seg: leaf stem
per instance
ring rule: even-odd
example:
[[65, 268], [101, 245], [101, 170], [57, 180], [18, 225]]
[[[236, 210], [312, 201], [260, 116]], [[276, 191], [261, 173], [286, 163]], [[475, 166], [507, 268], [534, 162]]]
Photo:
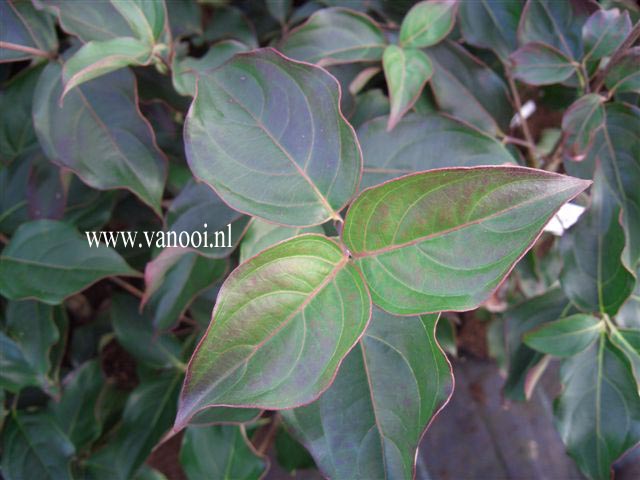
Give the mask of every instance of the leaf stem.
[[281, 416], [277, 413], [275, 413], [272, 418], [272, 420], [268, 426], [267, 425], [267, 430], [265, 435], [259, 446], [256, 449], [259, 454], [265, 455], [274, 439], [276, 433], [281, 421]]
[[46, 51], [34, 48], [16, 44], [9, 42], [0, 41], [0, 49], [4, 48], [4, 49], [22, 52], [27, 54], [45, 58], [50, 59], [55, 58], [55, 54]]
[[527, 154], [526, 159], [528, 167], [537, 168], [536, 155], [533, 138], [526, 119], [522, 114], [522, 104], [520, 96], [510, 70], [509, 66], [505, 65], [505, 73], [514, 101], [517, 110], [520, 117], [522, 130], [526, 141]]
[[110, 277], [111, 281], [120, 287], [138, 298], [142, 299], [144, 295], [144, 292], [118, 277]]

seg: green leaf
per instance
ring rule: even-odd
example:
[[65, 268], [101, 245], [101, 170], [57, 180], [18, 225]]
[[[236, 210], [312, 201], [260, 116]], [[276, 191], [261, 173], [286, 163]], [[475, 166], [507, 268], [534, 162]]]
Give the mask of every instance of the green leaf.
[[91, 41], [84, 45], [65, 62], [62, 73], [64, 88], [62, 94], [62, 99], [73, 88], [88, 81], [119, 69], [130, 66], [148, 65], [151, 61], [153, 52], [152, 47], [137, 39], [128, 37], [100, 41]]
[[274, 444], [276, 452], [276, 457], [278, 465], [288, 471], [289, 473], [294, 474], [298, 470], [311, 468], [315, 467], [315, 463], [312, 457], [306, 449], [296, 440], [291, 436], [285, 428], [280, 428], [276, 435]]
[[290, 31], [277, 48], [290, 58], [325, 66], [352, 62], [379, 61], [382, 57], [383, 51], [386, 45], [386, 41], [383, 33], [376, 23], [364, 14], [344, 8], [325, 8], [314, 13], [305, 23]]
[[119, 343], [140, 362], [155, 368], [184, 367], [180, 359], [182, 347], [179, 342], [172, 334], [162, 333], [158, 334], [154, 329], [153, 320], [149, 314], [139, 312], [139, 303], [134, 297], [122, 295], [114, 295], [112, 299], [111, 320], [116, 337]]
[[[640, 329], [640, 281], [636, 281], [636, 286], [633, 293], [620, 309], [616, 317], [617, 324], [623, 327], [630, 328]], [[640, 278], [640, 269], [636, 273], [636, 279]]]
[[436, 338], [438, 343], [444, 352], [455, 357], [458, 355], [456, 326], [449, 318], [444, 317], [437, 323]]
[[625, 355], [629, 362], [635, 379], [639, 394], [640, 394], [640, 330], [636, 329], [620, 329], [616, 328], [610, 330], [609, 338], [613, 345], [614, 345]]
[[22, 224], [0, 255], [0, 293], [6, 297], [15, 300], [33, 298], [52, 305], [60, 304], [67, 297], [82, 290], [100, 279], [115, 275], [138, 276], [138, 272], [130, 268], [122, 258], [112, 249], [103, 245], [99, 247], [90, 247], [87, 241], [76, 230], [64, 223], [50, 220], [40, 220]]
[[213, 17], [206, 27], [203, 37], [204, 41], [210, 44], [221, 40], [234, 39], [239, 41], [245, 44], [251, 48], [258, 48], [258, 43], [254, 27], [241, 10], [232, 6], [223, 6], [214, 9]]
[[422, 92], [425, 84], [431, 77], [433, 70], [429, 57], [422, 50], [412, 49], [404, 49], [394, 45], [390, 45], [385, 50], [383, 56], [383, 66], [390, 96], [391, 110], [388, 122], [388, 130], [392, 130], [406, 113], [415, 103]]
[[174, 372], [168, 372], [161, 374], [155, 374], [153, 378], [142, 383], [130, 394], [125, 407], [121, 424], [117, 432], [111, 441], [87, 460], [87, 465], [88, 478], [96, 480], [129, 480], [146, 459], [156, 444], [169, 429], [175, 414], [175, 406], [179, 387], [182, 376]]
[[598, 60], [604, 57], [610, 56], [624, 40], [631, 30], [631, 22], [628, 11], [621, 12], [616, 8], [609, 10], [598, 10], [592, 14], [582, 28], [582, 36], [585, 52], [583, 61], [589, 60]]
[[572, 356], [581, 352], [594, 343], [604, 329], [604, 325], [600, 319], [591, 315], [581, 314], [575, 314], [567, 317], [547, 323], [523, 336], [525, 344], [533, 349], [546, 354], [562, 357]]
[[611, 68], [607, 73], [605, 77], [605, 84], [608, 90], [613, 93], [633, 92], [640, 93], [640, 70], [637, 68], [640, 61], [640, 47], [635, 47], [628, 50]]
[[456, 0], [430, 0], [420, 2], [413, 6], [406, 15], [402, 22], [399, 37], [400, 46], [407, 47], [422, 48], [436, 44], [445, 38], [453, 28], [458, 4]]
[[558, 429], [570, 455], [574, 458], [583, 473], [591, 478], [610, 478], [612, 474], [611, 465], [626, 451], [640, 441], [640, 397], [635, 386], [635, 382], [626, 360], [621, 352], [602, 333], [598, 342], [584, 352], [565, 361], [561, 369], [561, 378], [564, 388], [555, 405], [555, 412]]
[[440, 110], [470, 123], [484, 131], [493, 135], [502, 131], [508, 131], [510, 121], [513, 115], [513, 108], [510, 101], [507, 88], [502, 78], [479, 60], [471, 55], [462, 46], [446, 41], [434, 47], [430, 48], [427, 52], [433, 63], [434, 71], [430, 84]]
[[508, 309], [504, 314], [507, 324], [506, 347], [508, 358], [508, 375], [504, 387], [504, 393], [506, 397], [517, 401], [523, 401], [530, 398], [536, 378], [537, 370], [544, 355], [530, 348], [523, 342], [523, 335], [535, 328], [557, 320], [567, 314], [572, 313], [571, 304], [560, 288], [554, 288], [538, 296], [530, 298]]
[[343, 230], [343, 240], [359, 266], [371, 291], [373, 302], [390, 313], [405, 315], [448, 310], [462, 311], [472, 309], [487, 299], [536, 240], [543, 228], [560, 207], [589, 186], [590, 182], [560, 175], [518, 167], [463, 167], [428, 171], [407, 176], [363, 191], [350, 207]]
[[101, 190], [119, 188], [130, 190], [158, 213], [166, 175], [166, 159], [155, 143], [153, 131], [138, 109], [135, 81], [131, 72], [126, 69], [120, 70], [90, 81], [68, 93], [62, 106], [58, 104], [62, 91], [61, 66], [51, 62], [42, 73], [34, 94], [34, 124], [40, 145], [48, 158], [58, 165], [71, 170], [90, 186]]
[[[339, 211], [356, 191], [361, 171], [361, 157], [354, 131], [343, 117], [338, 105], [339, 88], [334, 78], [318, 67], [291, 61], [271, 49], [261, 49], [245, 54], [238, 54], [221, 67], [203, 77], [185, 124], [185, 146], [188, 160], [194, 175], [215, 189], [224, 201], [237, 210], [261, 217], [267, 220], [292, 226], [308, 226], [322, 223], [337, 216]], [[237, 138], [246, 138], [244, 142], [236, 142]]]
[[291, 13], [292, 5], [292, 0], [266, 0], [266, 5], [267, 9], [271, 16], [275, 19], [282, 25], [286, 25], [287, 19]]
[[8, 165], [28, 149], [37, 145], [37, 140], [31, 118], [33, 91], [42, 70], [41, 66], [24, 70], [10, 80], [0, 91], [0, 105], [8, 105], [12, 107], [0, 109], [0, 165]]
[[573, 1], [537, 0], [528, 0], [523, 11], [518, 31], [518, 37], [520, 45], [525, 45], [531, 42], [543, 43], [560, 51], [570, 59], [580, 61], [583, 49], [582, 40], [582, 27], [593, 9], [593, 5], [589, 2]]
[[223, 260], [207, 258], [187, 249], [178, 247], [165, 249], [153, 260], [145, 266], [145, 292], [142, 302], [144, 308], [153, 312], [153, 324], [156, 329], [163, 330], [169, 329], [177, 323], [195, 297], [201, 292], [221, 279], [227, 271], [228, 266], [227, 262]]
[[285, 422], [311, 453], [323, 474], [329, 478], [412, 478], [418, 444], [429, 423], [448, 401], [453, 389], [453, 382], [450, 365], [435, 339], [436, 316], [397, 318], [375, 309], [372, 321], [363, 338], [346, 358], [332, 386], [315, 402], [307, 406], [282, 412]]
[[35, 301], [10, 302], [6, 306], [6, 319], [3, 330], [0, 334], [0, 387], [16, 394], [25, 386], [38, 386], [46, 390], [50, 390], [53, 383], [49, 376], [51, 362], [49, 357], [52, 347], [60, 338], [59, 331], [54, 320], [54, 315], [62, 315], [61, 311]]
[[244, 263], [229, 276], [221, 288], [209, 328], [190, 361], [182, 394], [175, 428], [182, 428], [194, 414], [208, 406], [231, 406], [273, 409], [290, 408], [314, 400], [329, 386], [341, 361], [361, 335], [370, 317], [370, 299], [361, 276], [336, 243], [320, 235], [306, 234], [277, 244]]
[[388, 113], [390, 109], [390, 105], [388, 97], [383, 93], [381, 89], [371, 89], [359, 94], [355, 98], [355, 108], [348, 121], [357, 129], [367, 121]]
[[512, 164], [516, 162], [503, 145], [492, 137], [466, 124], [439, 114], [422, 115], [410, 114], [403, 118], [391, 133], [386, 130], [387, 118], [377, 118], [368, 122], [358, 129], [358, 136], [365, 161], [362, 186], [367, 187], [407, 174], [444, 167]]
[[78, 451], [82, 450], [87, 447], [100, 436], [102, 426], [98, 419], [96, 408], [105, 380], [102, 374], [99, 360], [91, 360], [69, 374], [64, 381], [63, 394], [59, 400], [54, 400], [49, 403], [49, 410], [54, 417], [59, 427], [75, 446]]
[[8, 166], [0, 165], [0, 231], [10, 235], [23, 223], [29, 220], [29, 216], [27, 196], [28, 181], [31, 168], [31, 153], [27, 152], [19, 157]]
[[3, 478], [10, 480], [34, 479], [43, 480], [71, 480], [71, 460], [75, 452], [73, 445], [55, 423], [51, 415], [44, 413], [25, 413], [18, 411], [12, 415], [3, 430], [3, 443], [2, 470]]
[[[190, 238], [194, 236], [194, 241], [191, 246], [198, 242], [198, 236], [194, 234], [201, 231], [202, 245], [197, 250], [200, 254], [210, 258], [222, 258], [227, 257], [234, 251], [244, 234], [249, 219], [245, 216], [227, 206], [213, 190], [206, 185], [190, 180], [180, 193], [173, 201], [167, 212], [165, 221], [168, 233], [173, 232], [178, 239], [181, 232], [187, 232]], [[156, 239], [156, 248], [163, 248], [176, 245], [159, 244]], [[224, 233], [224, 237], [216, 235], [215, 231]], [[173, 242], [167, 234], [166, 243]], [[229, 239], [229, 225], [231, 225], [231, 234]]]
[[196, 79], [201, 76], [205, 75], [223, 64], [237, 53], [249, 51], [249, 47], [244, 44], [235, 40], [225, 40], [212, 45], [204, 56], [200, 58], [186, 57], [180, 58], [175, 56], [172, 71], [172, 76], [173, 84], [177, 92], [183, 95], [194, 96], [196, 91]]
[[168, 18], [172, 35], [174, 38], [187, 37], [193, 35], [203, 35], [202, 20], [202, 10], [199, 3], [190, 1], [167, 1], [166, 4]]
[[57, 52], [58, 44], [53, 18], [47, 13], [36, 10], [30, 0], [7, 0], [0, 3], [0, 63], [20, 61], [45, 56], [52, 56]]
[[564, 55], [561, 51], [541, 43], [529, 43], [512, 54], [510, 58], [514, 65], [512, 70], [514, 77], [526, 83], [533, 85], [547, 85], [556, 83], [560, 83], [569, 78], [574, 74], [575, 68], [570, 59]]
[[199, 412], [189, 421], [189, 425], [196, 426], [209, 426], [217, 424], [240, 424], [255, 421], [259, 418], [262, 413], [261, 409], [245, 408], [221, 407], [208, 408]]
[[459, 15], [461, 32], [466, 42], [477, 47], [491, 49], [504, 61], [517, 47], [517, 30], [523, 7], [522, 3], [518, 1], [492, 0], [460, 2]]
[[167, 25], [166, 20], [166, 9], [164, 0], [129, 0], [125, 1], [117, 0], [111, 0], [112, 4], [128, 24], [139, 40], [151, 45], [162, 39], [161, 38]]
[[190, 427], [186, 429], [180, 451], [180, 462], [189, 480], [220, 479], [248, 480], [260, 478], [268, 467], [269, 461], [257, 453], [247, 438], [245, 433], [238, 426], [224, 425], [205, 427]]
[[240, 249], [240, 262], [244, 262], [265, 249], [279, 242], [296, 236], [305, 233], [321, 233], [325, 232], [321, 226], [317, 226], [306, 228], [293, 228], [280, 226], [265, 222], [257, 218], [253, 218], [242, 241]]
[[562, 130], [567, 137], [565, 141], [566, 148], [565, 152], [577, 161], [582, 160], [593, 143], [596, 133], [605, 124], [605, 115], [604, 106], [605, 98], [595, 93], [586, 95], [582, 97], [572, 104], [570, 108], [564, 113], [562, 120]]
[[561, 239], [560, 247], [564, 257], [564, 266], [560, 276], [560, 281], [565, 294], [577, 307], [586, 312], [596, 311], [614, 315], [630, 295], [635, 285], [635, 277], [622, 265], [621, 256], [625, 243], [624, 232], [619, 222], [619, 209], [608, 189], [599, 169], [596, 173], [590, 208], [579, 220]]

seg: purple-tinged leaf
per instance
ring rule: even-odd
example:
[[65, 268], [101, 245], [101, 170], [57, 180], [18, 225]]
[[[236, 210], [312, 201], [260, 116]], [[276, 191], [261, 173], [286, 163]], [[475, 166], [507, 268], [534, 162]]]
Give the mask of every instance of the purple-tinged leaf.
[[631, 22], [628, 11], [621, 12], [616, 8], [609, 10], [598, 10], [592, 14], [582, 28], [582, 35], [585, 52], [583, 61], [589, 60], [597, 60], [611, 55], [627, 36], [631, 30]]
[[529, 43], [512, 54], [510, 59], [513, 64], [513, 73], [514, 77], [526, 83], [533, 85], [546, 85], [563, 82], [569, 78], [574, 74], [575, 68], [571, 60], [560, 51], [541, 43]]

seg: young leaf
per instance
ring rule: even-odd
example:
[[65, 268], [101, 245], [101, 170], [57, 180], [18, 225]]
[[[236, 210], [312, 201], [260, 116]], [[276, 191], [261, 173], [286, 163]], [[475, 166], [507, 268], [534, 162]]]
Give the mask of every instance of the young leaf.
[[164, 0], [135, 0], [119, 1], [110, 1], [114, 7], [122, 16], [139, 39], [148, 45], [152, 45], [161, 39], [167, 25], [166, 20], [166, 9]]
[[611, 55], [627, 36], [631, 30], [631, 22], [628, 11], [621, 12], [616, 8], [609, 10], [598, 10], [592, 14], [582, 28], [582, 35], [585, 52], [583, 61], [589, 60], [597, 60]]
[[209, 328], [190, 360], [176, 421], [176, 429], [185, 426], [193, 415], [206, 407], [219, 405], [276, 409], [291, 408], [314, 400], [329, 386], [341, 361], [362, 334], [370, 316], [370, 299], [362, 278], [336, 243], [320, 235], [307, 234], [279, 243], [247, 261], [230, 275], [221, 288]]
[[414, 104], [422, 92], [425, 84], [431, 77], [433, 71], [430, 59], [423, 51], [415, 49], [404, 49], [394, 45], [390, 45], [385, 50], [383, 56], [383, 66], [390, 96], [391, 110], [387, 130], [392, 130], [406, 113]]
[[321, 233], [325, 232], [321, 226], [317, 226], [306, 228], [294, 228], [284, 227], [265, 222], [255, 217], [251, 222], [242, 241], [240, 249], [240, 263], [244, 262], [261, 251], [279, 242], [296, 236], [305, 233]]
[[578, 354], [595, 342], [603, 328], [603, 324], [601, 320], [591, 315], [581, 314], [575, 314], [555, 321], [547, 323], [523, 336], [526, 345], [538, 351], [555, 356], [566, 357]]
[[640, 70], [637, 68], [640, 61], [640, 47], [635, 47], [628, 50], [611, 68], [607, 73], [605, 77], [605, 85], [609, 91], [618, 93], [629, 92], [640, 93]]
[[492, 137], [466, 124], [438, 114], [425, 115], [409, 114], [402, 119], [391, 133], [386, 130], [387, 118], [377, 118], [366, 123], [357, 130], [365, 162], [363, 173], [362, 187], [368, 187], [409, 173], [445, 167], [514, 164], [516, 162], [504, 146]]
[[386, 44], [384, 34], [374, 21], [364, 14], [343, 8], [326, 8], [315, 12], [305, 23], [294, 29], [286, 36], [278, 47], [280, 51], [291, 58], [324, 66], [351, 62], [380, 61]]
[[0, 63], [27, 60], [37, 57], [53, 57], [58, 48], [58, 42], [52, 17], [48, 13], [37, 11], [29, 0], [7, 0], [0, 3]]
[[166, 159], [155, 143], [153, 131], [138, 109], [137, 92], [133, 74], [126, 68], [90, 81], [68, 93], [61, 107], [59, 101], [62, 91], [61, 65], [51, 62], [43, 72], [34, 93], [34, 124], [40, 145], [49, 159], [58, 165], [72, 170], [87, 184], [98, 189], [124, 188], [130, 190], [158, 213], [166, 175]]
[[492, 0], [460, 2], [459, 8], [460, 29], [466, 42], [477, 47], [492, 49], [504, 62], [517, 47], [517, 30], [523, 7], [522, 3], [518, 1]]
[[31, 301], [13, 302], [7, 302], [5, 328], [0, 334], [0, 387], [14, 393], [18, 393], [23, 387], [32, 386], [38, 386], [49, 391], [53, 383], [49, 376], [51, 362], [49, 357], [52, 346], [61, 338], [53, 316], [63, 314], [56, 309], [38, 302]]
[[343, 231], [343, 240], [362, 271], [375, 303], [390, 313], [406, 315], [447, 310], [463, 311], [475, 308], [489, 297], [541, 233], [542, 229], [559, 208], [589, 186], [590, 182], [560, 175], [518, 167], [462, 167], [428, 171], [406, 176], [363, 191], [350, 207]]
[[104, 245], [93, 248], [89, 246], [87, 239], [80, 235], [76, 230], [64, 223], [50, 220], [39, 220], [24, 224], [17, 230], [10, 243], [0, 254], [0, 293], [11, 300], [34, 298], [51, 305], [59, 304], [67, 297], [82, 290], [93, 283], [108, 276], [118, 275], [137, 276], [138, 272], [130, 268], [117, 252]]
[[74, 446], [55, 423], [51, 415], [44, 413], [25, 413], [18, 411], [10, 417], [3, 431], [3, 443], [2, 470], [3, 477], [7, 480], [35, 479], [44, 480], [72, 480], [71, 469], [71, 460], [75, 453]]
[[432, 419], [447, 402], [453, 390], [453, 382], [450, 365], [435, 339], [436, 315], [420, 317], [397, 318], [375, 309], [373, 319], [363, 338], [347, 357], [331, 387], [315, 402], [307, 406], [282, 412], [285, 422], [311, 453], [323, 474], [329, 478], [412, 478], [415, 471], [416, 450], [423, 434]]
[[627, 300], [635, 285], [635, 279], [632, 273], [623, 266], [621, 256], [625, 243], [624, 232], [619, 222], [619, 210], [608, 190], [599, 168], [596, 174], [590, 208], [570, 230], [561, 239], [561, 248], [564, 258], [564, 266], [560, 276], [560, 281], [565, 294], [580, 309], [587, 312], [597, 311], [611, 315], [615, 315], [622, 304]]
[[216, 479], [252, 480], [260, 478], [268, 467], [269, 461], [257, 453], [247, 438], [245, 433], [237, 426], [227, 425], [205, 427], [190, 427], [186, 429], [180, 451], [180, 462], [189, 480], [198, 480], [207, 478]]
[[237, 210], [261, 217], [267, 220], [292, 226], [308, 226], [322, 223], [336, 216], [356, 190], [361, 174], [361, 155], [354, 132], [342, 115], [339, 106], [340, 90], [334, 78], [318, 67], [291, 61], [271, 49], [261, 49], [245, 54], [239, 54], [222, 66], [202, 78], [198, 92], [187, 117], [185, 127], [185, 146], [189, 164], [194, 174], [216, 190], [223, 200]]
[[512, 54], [510, 58], [513, 63], [513, 73], [514, 77], [526, 83], [533, 85], [547, 85], [561, 82], [566, 80], [574, 74], [575, 68], [570, 59], [560, 51], [541, 43], [529, 43]]
[[436, 101], [441, 111], [445, 112], [470, 123], [484, 131], [493, 134], [503, 131], [508, 131], [510, 119], [513, 115], [513, 108], [510, 101], [507, 88], [502, 78], [479, 60], [471, 55], [462, 46], [446, 41], [434, 47], [430, 48], [427, 52], [433, 64], [434, 70], [430, 83]]
[[564, 114], [562, 120], [562, 129], [566, 136], [567, 134], [566, 145], [567, 154], [577, 161], [583, 159], [591, 145], [598, 130], [604, 125], [605, 119], [604, 103], [605, 98], [597, 94], [589, 94], [582, 97], [572, 104], [570, 108]]
[[152, 58], [152, 47], [135, 38], [126, 37], [100, 41], [92, 41], [84, 45], [65, 62], [62, 73], [64, 88], [62, 94], [63, 99], [72, 88], [83, 83], [111, 72], [129, 66], [148, 65]]
[[418, 3], [412, 7], [406, 15], [402, 22], [399, 38], [400, 45], [404, 47], [424, 48], [436, 44], [446, 37], [453, 27], [457, 10], [457, 0], [426, 0]]
[[640, 400], [633, 376], [623, 355], [602, 333], [598, 342], [582, 353], [565, 361], [561, 369], [561, 378], [564, 388], [555, 405], [555, 414], [560, 435], [569, 453], [573, 457], [584, 474], [592, 478], [609, 478], [612, 474], [611, 467], [614, 461], [640, 440]]

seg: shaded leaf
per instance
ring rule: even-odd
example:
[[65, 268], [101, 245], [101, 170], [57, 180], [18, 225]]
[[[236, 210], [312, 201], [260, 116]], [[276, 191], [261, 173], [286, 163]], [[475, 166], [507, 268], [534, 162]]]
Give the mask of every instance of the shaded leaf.
[[39, 220], [22, 224], [0, 255], [0, 293], [10, 299], [34, 298], [52, 305], [59, 304], [67, 297], [82, 290], [93, 283], [108, 276], [117, 275], [138, 276], [137, 272], [129, 267], [123, 259], [112, 249], [103, 245], [92, 249], [84, 238], [74, 229], [65, 223], [48, 220]]
[[240, 262], [243, 262], [267, 248], [279, 242], [296, 236], [305, 233], [321, 233], [325, 232], [321, 226], [317, 226], [305, 228], [293, 228], [280, 226], [263, 221], [255, 217], [251, 222], [242, 241], [240, 249]]
[[279, 47], [284, 54], [291, 58], [324, 66], [350, 62], [377, 61], [381, 59], [386, 43], [383, 33], [376, 23], [364, 14], [351, 10], [340, 8], [325, 8], [314, 13], [306, 22], [294, 29], [284, 38]]
[[592, 14], [582, 28], [582, 36], [585, 50], [583, 61], [587, 59], [598, 60], [604, 57], [611, 55], [627, 36], [631, 30], [631, 22], [628, 11], [621, 12], [616, 8], [609, 10], [598, 10]]
[[[239, 55], [204, 77], [185, 123], [185, 147], [190, 166], [194, 174], [216, 190], [223, 200], [235, 209], [291, 226], [310, 226], [334, 218], [356, 190], [361, 170], [361, 156], [353, 130], [343, 117], [338, 106], [339, 90], [334, 78], [318, 67], [291, 61], [271, 49], [263, 49]], [[245, 142], [237, 142], [236, 138], [247, 138]]]
[[516, 162], [503, 145], [491, 137], [459, 121], [438, 114], [424, 115], [410, 114], [405, 116], [392, 132], [386, 131], [387, 118], [377, 118], [366, 123], [358, 129], [358, 135], [365, 160], [362, 187], [368, 187], [399, 176], [420, 171], [445, 167], [511, 164]]
[[2, 470], [3, 477], [7, 480], [37, 479], [42, 480], [71, 480], [71, 460], [75, 452], [73, 445], [55, 423], [51, 415], [44, 413], [25, 413], [18, 411], [12, 415], [3, 430], [3, 443]]
[[460, 28], [465, 41], [470, 44], [478, 47], [491, 49], [504, 61], [517, 47], [517, 30], [523, 7], [521, 1], [501, 0], [485, 0], [483, 1], [463, 1], [459, 3], [459, 10]]
[[584, 352], [565, 361], [561, 369], [561, 378], [564, 388], [555, 405], [555, 414], [560, 435], [568, 450], [584, 474], [592, 478], [609, 478], [612, 474], [611, 467], [614, 461], [640, 440], [640, 398], [631, 372], [623, 355], [602, 333], [598, 341]]
[[90, 81], [66, 94], [62, 108], [58, 103], [62, 91], [61, 66], [51, 62], [42, 73], [34, 94], [34, 124], [40, 145], [49, 159], [58, 165], [72, 170], [86, 183], [94, 188], [103, 189], [123, 188], [131, 191], [158, 213], [166, 175], [166, 159], [157, 147], [152, 129], [139, 111], [137, 104], [137, 92], [133, 75], [129, 70], [123, 69]]
[[124, 2], [120, 1], [112, 1], [111, 3], [124, 19], [135, 34], [137, 38], [143, 41], [148, 45], [152, 45], [162, 38], [166, 24], [165, 0], [129, 0]]
[[23, 223], [29, 220], [29, 216], [27, 194], [29, 175], [31, 168], [31, 154], [28, 152], [18, 158], [9, 166], [0, 165], [0, 231], [4, 233], [11, 234]]
[[176, 38], [199, 34], [201, 36], [203, 32], [202, 23], [202, 13], [200, 5], [196, 2], [188, 1], [166, 1], [167, 13], [172, 36]]
[[53, 56], [58, 48], [58, 42], [55, 30], [53, 18], [48, 13], [37, 11], [29, 0], [6, 0], [0, 3], [0, 63], [24, 60], [47, 55]]
[[514, 77], [527, 83], [533, 85], [547, 85], [561, 82], [566, 80], [574, 74], [575, 68], [570, 59], [560, 51], [541, 43], [529, 43], [512, 54], [510, 58], [514, 65], [512, 70]]
[[262, 412], [260, 409], [246, 408], [217, 407], [208, 408], [199, 412], [189, 421], [189, 425], [198, 426], [208, 426], [218, 424], [238, 424], [251, 422], [258, 419]]
[[573, 178], [520, 167], [463, 167], [428, 171], [407, 176], [363, 191], [350, 207], [343, 231], [343, 240], [362, 271], [375, 304], [391, 313], [404, 315], [447, 310], [463, 311], [475, 308], [489, 297], [541, 233], [542, 229], [559, 208], [589, 186], [590, 182]]
[[622, 93], [623, 92], [631, 92], [640, 93], [640, 70], [637, 68], [640, 61], [640, 47], [635, 47], [630, 49], [610, 68], [605, 77], [605, 85], [610, 92]]
[[243, 43], [252, 48], [257, 48], [258, 44], [254, 27], [244, 14], [238, 8], [231, 6], [222, 6], [214, 10], [211, 21], [206, 26], [203, 37], [206, 43], [212, 43], [221, 40], [234, 39]]
[[636, 385], [640, 395], [640, 330], [636, 329], [616, 329], [611, 330], [609, 337], [610, 341], [625, 355], [629, 362], [636, 381]]
[[604, 328], [602, 321], [595, 316], [583, 314], [576, 314], [544, 324], [540, 327], [524, 335], [523, 339], [526, 345], [537, 351], [555, 356], [564, 357], [576, 355], [587, 348], [597, 340]]
[[380, 116], [388, 114], [390, 107], [389, 98], [383, 93], [381, 89], [369, 89], [355, 97], [355, 108], [348, 121], [357, 129], [367, 121]]
[[307, 450], [296, 440], [291, 436], [285, 428], [280, 428], [276, 435], [274, 445], [276, 452], [276, 457], [278, 464], [292, 474], [299, 470], [315, 467], [315, 462]]
[[447, 402], [452, 392], [453, 383], [450, 365], [435, 339], [436, 316], [397, 318], [375, 309], [372, 322], [360, 342], [346, 358], [332, 386], [315, 402], [307, 406], [282, 412], [285, 422], [311, 453], [323, 474], [329, 478], [413, 478], [417, 446], [430, 421]]
[[307, 234], [277, 244], [241, 265], [228, 277], [220, 291], [209, 328], [192, 357], [181, 396], [176, 428], [184, 426], [194, 414], [206, 407], [219, 405], [276, 409], [289, 408], [314, 400], [329, 386], [341, 361], [362, 334], [370, 315], [370, 298], [361, 277], [337, 244], [325, 237], [313, 234]]
[[285, 25], [288, 17], [290, 15], [292, 6], [292, 0], [266, 0], [266, 5], [267, 9], [272, 17], [278, 21], [281, 25]]
[[431, 0], [419, 2], [411, 8], [404, 18], [401, 25], [399, 37], [400, 46], [409, 47], [421, 48], [430, 46], [436, 44], [446, 37], [453, 27], [457, 10], [457, 0]]
[[[640, 281], [636, 281], [636, 287], [629, 298], [620, 309], [616, 317], [616, 321], [621, 327], [640, 329]], [[640, 270], [636, 274], [636, 279], [640, 278]]]
[[597, 94], [589, 94], [582, 97], [572, 104], [570, 108], [564, 113], [562, 120], [562, 129], [567, 138], [565, 142], [567, 154], [577, 161], [582, 160], [592, 144], [598, 130], [604, 125], [605, 119], [604, 103], [605, 99], [601, 96]]
[[385, 50], [383, 56], [383, 66], [387, 83], [389, 90], [391, 110], [388, 122], [388, 130], [392, 130], [406, 113], [414, 104], [422, 92], [424, 86], [434, 72], [429, 58], [422, 50], [412, 49], [404, 49], [394, 45], [390, 45]]
[[268, 467], [269, 461], [258, 454], [239, 427], [228, 425], [223, 426], [192, 427], [186, 428], [180, 453], [180, 462], [189, 480], [201, 480], [219, 478], [227, 478], [237, 480], [259, 479]]

